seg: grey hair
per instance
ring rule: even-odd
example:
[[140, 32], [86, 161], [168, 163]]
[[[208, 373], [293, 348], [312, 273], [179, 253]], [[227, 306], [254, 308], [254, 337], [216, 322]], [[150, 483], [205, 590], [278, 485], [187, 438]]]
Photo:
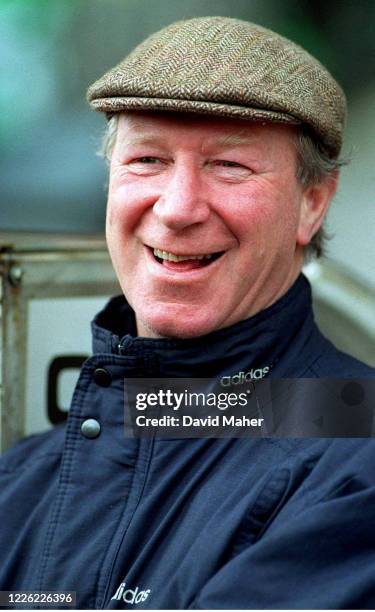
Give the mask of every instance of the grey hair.
[[[295, 144], [297, 156], [296, 177], [302, 186], [306, 188], [312, 185], [321, 183], [331, 176], [333, 178], [339, 169], [343, 166], [349, 163], [349, 159], [338, 159], [330, 158], [319, 142], [307, 128], [302, 127], [297, 130], [295, 137]], [[111, 158], [116, 139], [119, 119], [119, 113], [116, 113], [109, 117], [107, 127], [102, 140], [102, 144], [99, 153], [109, 163]], [[315, 257], [318, 258], [324, 254], [326, 242], [331, 236], [328, 235], [326, 229], [322, 226], [304, 249], [304, 260], [307, 261]]]
[[100, 147], [98, 153], [102, 157], [109, 163], [111, 159], [117, 135], [119, 118], [119, 112], [108, 117], [107, 123]]
[[[301, 127], [297, 132], [295, 139], [295, 144], [297, 156], [296, 176], [301, 185], [305, 188], [323, 182], [331, 177], [334, 178], [339, 169], [349, 163], [350, 159], [338, 158], [331, 158], [311, 132], [307, 128]], [[328, 234], [323, 224], [318, 231], [312, 238], [310, 242], [304, 249], [304, 260], [306, 262], [315, 257], [318, 258], [325, 254], [326, 241], [332, 237]]]

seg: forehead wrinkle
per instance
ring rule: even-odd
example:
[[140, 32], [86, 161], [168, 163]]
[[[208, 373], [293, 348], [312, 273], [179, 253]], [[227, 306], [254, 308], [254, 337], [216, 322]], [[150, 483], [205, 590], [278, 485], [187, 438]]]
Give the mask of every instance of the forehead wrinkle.
[[208, 140], [206, 144], [209, 146], [224, 148], [227, 147], [240, 146], [244, 146], [254, 144], [258, 139], [254, 135], [250, 135], [245, 131], [236, 133], [216, 136], [213, 138]]

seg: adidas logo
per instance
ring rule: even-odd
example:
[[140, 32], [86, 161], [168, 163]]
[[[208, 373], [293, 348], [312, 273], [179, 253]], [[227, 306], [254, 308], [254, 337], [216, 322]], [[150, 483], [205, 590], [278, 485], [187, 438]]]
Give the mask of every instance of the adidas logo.
[[134, 589], [127, 588], [125, 591], [126, 583], [124, 582], [120, 584], [120, 585], [111, 600], [122, 600], [126, 603], [133, 604], [138, 604], [144, 602], [149, 596], [151, 592], [151, 589], [145, 590], [139, 590], [138, 586]]
[[266, 367], [252, 369], [247, 372], [242, 371], [232, 376], [225, 376], [221, 378], [220, 382], [221, 386], [225, 387], [238, 385], [246, 383], [255, 380], [259, 380], [265, 377], [269, 372], [272, 366], [264, 366]]

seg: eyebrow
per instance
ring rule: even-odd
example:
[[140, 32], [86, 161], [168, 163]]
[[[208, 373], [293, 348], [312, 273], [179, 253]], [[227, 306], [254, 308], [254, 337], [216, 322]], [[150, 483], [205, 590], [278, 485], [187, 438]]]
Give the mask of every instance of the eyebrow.
[[[204, 146], [216, 148], [225, 148], [237, 146], [244, 146], [252, 144], [256, 141], [256, 137], [238, 133], [233, 134], [228, 134], [215, 137], [207, 141]], [[151, 133], [144, 133], [142, 134], [134, 134], [129, 136], [125, 136], [120, 142], [120, 147], [126, 146], [149, 145], [161, 145], [160, 135], [155, 135]]]
[[141, 144], [160, 144], [160, 137], [154, 135], [150, 133], [149, 134], [145, 133], [146, 134], [138, 134], [140, 135], [134, 134], [129, 137], [125, 136], [120, 142], [120, 146], [135, 146]]

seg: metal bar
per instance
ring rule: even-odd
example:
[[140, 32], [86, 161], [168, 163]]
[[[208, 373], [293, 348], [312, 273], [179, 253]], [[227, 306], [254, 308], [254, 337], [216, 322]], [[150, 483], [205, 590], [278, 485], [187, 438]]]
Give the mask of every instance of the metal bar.
[[25, 435], [26, 400], [25, 393], [27, 343], [28, 331], [28, 308], [31, 300], [65, 297], [90, 297], [113, 294], [121, 292], [105, 248], [99, 249], [96, 242], [96, 249], [91, 251], [84, 249], [75, 250], [43, 251], [43, 249], [31, 251], [4, 250], [0, 255], [0, 369], [0, 453], [12, 446]]

